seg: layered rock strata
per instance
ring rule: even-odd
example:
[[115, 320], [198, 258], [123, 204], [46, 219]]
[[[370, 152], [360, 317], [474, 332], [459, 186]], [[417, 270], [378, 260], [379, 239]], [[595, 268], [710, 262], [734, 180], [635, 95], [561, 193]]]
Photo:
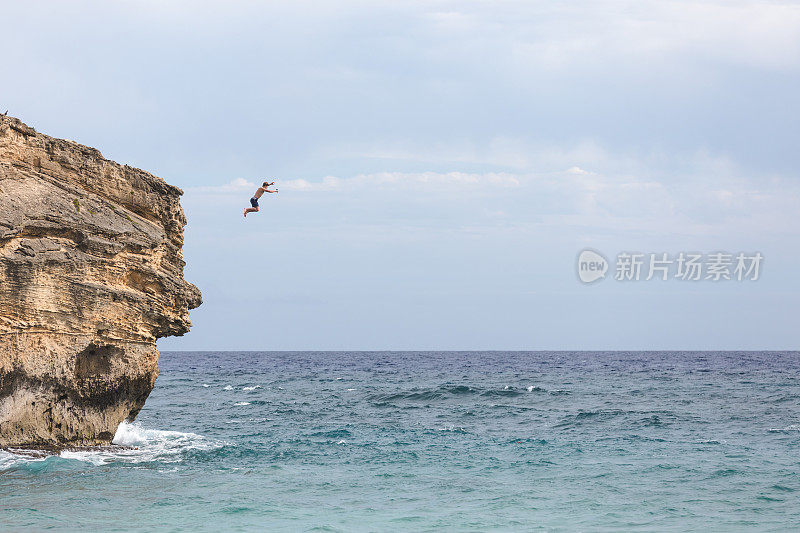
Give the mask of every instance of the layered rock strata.
[[182, 244], [186, 218], [179, 202], [182, 191], [150, 173], [105, 159], [97, 149], [41, 134], [13, 117], [0, 116], [0, 446], [80, 446], [109, 444], [120, 422], [135, 418], [152, 389], [158, 374], [157, 338], [186, 333], [190, 329], [189, 310], [201, 305], [201, 291], [183, 279]]

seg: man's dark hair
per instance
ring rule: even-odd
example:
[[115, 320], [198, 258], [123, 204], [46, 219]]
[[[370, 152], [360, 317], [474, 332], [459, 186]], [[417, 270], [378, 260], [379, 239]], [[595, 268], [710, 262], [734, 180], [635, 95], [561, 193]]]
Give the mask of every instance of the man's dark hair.
[[262, 184], [263, 187], [267, 187], [268, 186], [268, 182], [266, 181], [265, 180]]

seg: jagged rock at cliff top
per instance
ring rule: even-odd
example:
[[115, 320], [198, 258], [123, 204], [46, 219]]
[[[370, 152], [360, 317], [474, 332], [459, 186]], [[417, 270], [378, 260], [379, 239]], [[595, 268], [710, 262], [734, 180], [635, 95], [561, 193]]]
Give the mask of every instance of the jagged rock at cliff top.
[[190, 327], [188, 311], [201, 304], [200, 290], [183, 279], [182, 243], [186, 218], [178, 200], [183, 191], [144, 171], [104, 159], [98, 150], [41, 134], [13, 117], [0, 116], [0, 446], [73, 445], [108, 445], [121, 421], [136, 417], [154, 385], [158, 372], [157, 338], [186, 333]]

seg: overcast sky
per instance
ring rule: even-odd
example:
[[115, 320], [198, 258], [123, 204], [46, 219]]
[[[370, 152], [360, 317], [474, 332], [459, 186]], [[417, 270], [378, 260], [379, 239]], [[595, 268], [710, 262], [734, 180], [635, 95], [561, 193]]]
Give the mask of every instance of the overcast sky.
[[[205, 304], [192, 313], [194, 328], [186, 337], [160, 340], [161, 349], [797, 349], [800, 177], [800, 4], [794, 2], [714, 1], [537, 1], [273, 2], [238, 1], [2, 2], [4, 43], [0, 107], [43, 132], [98, 147], [106, 157], [151, 171], [185, 190], [187, 278], [202, 288]], [[590, 286], [578, 282], [575, 256], [587, 246], [614, 260], [618, 252], [762, 252], [761, 279], [753, 282], [614, 281], [612, 274]], [[244, 221], [240, 213], [264, 176], [274, 180], [281, 193], [262, 199], [262, 211]]]

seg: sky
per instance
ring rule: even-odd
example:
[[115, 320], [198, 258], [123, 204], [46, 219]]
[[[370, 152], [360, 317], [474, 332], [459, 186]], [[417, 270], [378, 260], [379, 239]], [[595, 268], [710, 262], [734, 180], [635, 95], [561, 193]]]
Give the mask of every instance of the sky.
[[[203, 290], [204, 304], [192, 313], [193, 329], [187, 336], [159, 340], [161, 350], [497, 350], [798, 349], [797, 307], [800, 222], [800, 3], [784, 1], [444, 1], [232, 1], [1, 2], [5, 51], [0, 82], [0, 108], [48, 134], [99, 148], [106, 158], [145, 169], [184, 189], [186, 278]], [[620, 253], [761, 253], [764, 258], [758, 280], [615, 280], [615, 260]], [[586, 285], [577, 278], [577, 255], [586, 247], [600, 252], [610, 264], [607, 277]], [[280, 193], [263, 198], [260, 212], [243, 220], [242, 210], [263, 179], [275, 180]]]

